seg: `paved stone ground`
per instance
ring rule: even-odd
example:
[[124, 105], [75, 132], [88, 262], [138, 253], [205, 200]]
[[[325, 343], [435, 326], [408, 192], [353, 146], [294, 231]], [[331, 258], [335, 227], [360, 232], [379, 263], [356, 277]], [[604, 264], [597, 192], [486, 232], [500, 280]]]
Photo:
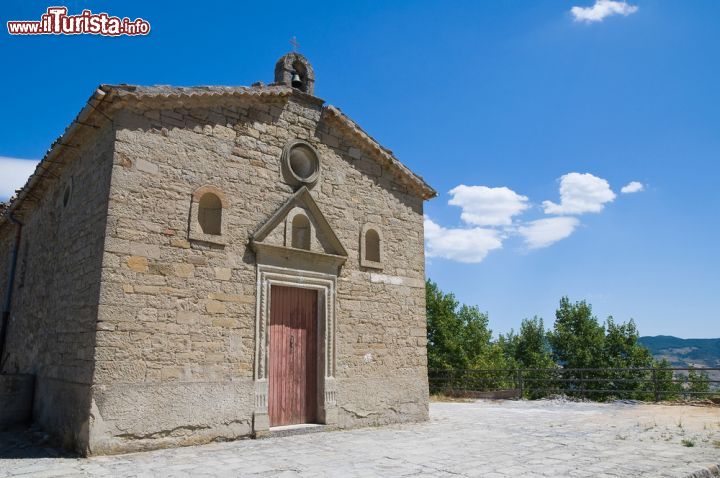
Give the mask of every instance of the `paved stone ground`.
[[397, 477], [404, 476], [561, 477], [684, 477], [708, 465], [720, 462], [720, 408], [626, 404], [575, 403], [558, 401], [479, 401], [468, 403], [432, 403], [431, 420], [426, 423], [311, 434], [291, 437], [241, 441], [115, 456], [83, 459], [55, 455], [40, 447], [23, 447], [0, 438], [0, 477], [50, 476], [131, 476], [135, 477], [178, 476], [306, 476], [310, 477], [369, 476]]

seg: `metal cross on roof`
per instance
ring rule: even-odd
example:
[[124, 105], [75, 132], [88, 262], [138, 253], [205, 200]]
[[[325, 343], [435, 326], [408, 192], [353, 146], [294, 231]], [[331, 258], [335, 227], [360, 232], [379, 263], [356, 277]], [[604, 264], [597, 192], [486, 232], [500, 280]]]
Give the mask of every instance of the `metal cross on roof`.
[[293, 51], [296, 52], [297, 52], [300, 45], [297, 40], [295, 36], [293, 36], [289, 43], [293, 46]]

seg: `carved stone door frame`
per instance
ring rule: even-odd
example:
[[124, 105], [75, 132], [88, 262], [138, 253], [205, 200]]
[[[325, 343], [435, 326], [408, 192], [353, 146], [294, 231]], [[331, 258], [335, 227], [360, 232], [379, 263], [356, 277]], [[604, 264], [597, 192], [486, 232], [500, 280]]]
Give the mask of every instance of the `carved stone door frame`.
[[320, 340], [318, 346], [318, 422], [330, 425], [337, 424], [337, 410], [335, 376], [336, 355], [335, 348], [335, 306], [337, 275], [268, 265], [257, 264], [257, 295], [255, 332], [255, 364], [254, 371], [255, 393], [255, 407], [253, 415], [253, 432], [257, 437], [269, 433], [268, 396], [269, 344], [270, 296], [273, 285], [296, 287], [316, 290], [318, 294], [318, 324]]

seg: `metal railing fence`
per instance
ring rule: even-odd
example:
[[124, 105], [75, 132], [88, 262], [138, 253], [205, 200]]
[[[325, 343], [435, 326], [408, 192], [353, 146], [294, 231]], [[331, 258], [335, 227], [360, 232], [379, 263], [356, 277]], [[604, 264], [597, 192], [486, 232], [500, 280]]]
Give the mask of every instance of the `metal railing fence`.
[[535, 369], [481, 369], [455, 370], [429, 369], [430, 393], [454, 396], [473, 396], [481, 392], [502, 392], [515, 391], [517, 396], [532, 399], [558, 395], [595, 400], [620, 399], [631, 399], [647, 401], [657, 401], [696, 398], [720, 398], [720, 368], [677, 368], [650, 367], [646, 368], [557, 368]]

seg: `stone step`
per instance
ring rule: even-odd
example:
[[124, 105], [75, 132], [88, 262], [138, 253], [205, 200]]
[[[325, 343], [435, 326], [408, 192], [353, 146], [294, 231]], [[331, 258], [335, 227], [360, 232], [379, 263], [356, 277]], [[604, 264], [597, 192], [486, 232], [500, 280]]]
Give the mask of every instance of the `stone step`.
[[272, 438], [293, 436], [311, 433], [316, 433], [335, 430], [337, 427], [321, 424], [299, 424], [295, 425], [290, 425], [274, 427], [270, 427], [269, 432], [256, 436], [256, 438]]

